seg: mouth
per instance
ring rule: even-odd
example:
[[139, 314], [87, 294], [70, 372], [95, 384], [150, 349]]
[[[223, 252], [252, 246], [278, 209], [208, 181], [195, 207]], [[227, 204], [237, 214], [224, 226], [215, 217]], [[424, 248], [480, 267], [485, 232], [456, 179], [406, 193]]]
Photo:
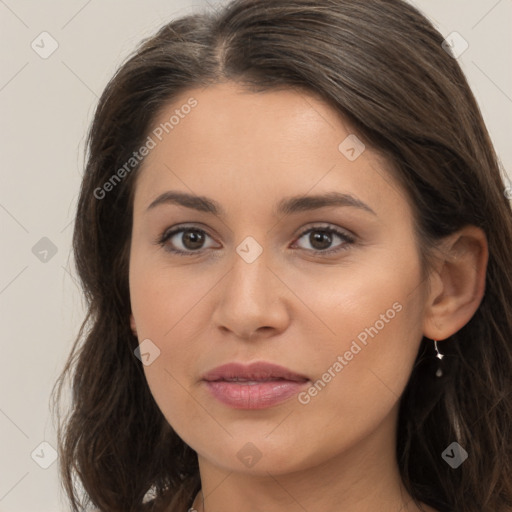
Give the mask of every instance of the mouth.
[[247, 365], [236, 363], [230, 363], [216, 368], [203, 375], [202, 380], [211, 394], [222, 403], [236, 409], [261, 409], [273, 406], [284, 401], [299, 392], [310, 381], [306, 376], [296, 373], [284, 367], [270, 363], [258, 362]]

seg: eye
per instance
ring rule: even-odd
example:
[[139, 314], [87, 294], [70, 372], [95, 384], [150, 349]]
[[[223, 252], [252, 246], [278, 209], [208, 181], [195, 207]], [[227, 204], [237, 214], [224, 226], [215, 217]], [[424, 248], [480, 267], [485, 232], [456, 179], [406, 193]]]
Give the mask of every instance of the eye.
[[[204, 249], [203, 245], [206, 238], [210, 236], [203, 230], [195, 227], [181, 227], [173, 230], [165, 231], [156, 241], [156, 243], [162, 246], [166, 250], [170, 252], [185, 255], [194, 255], [199, 253]], [[177, 244], [179, 248], [175, 248]]]
[[[165, 231], [154, 242], [163, 247], [166, 251], [181, 255], [189, 256], [200, 254], [205, 249], [210, 247], [204, 246], [205, 240], [211, 237], [202, 229], [195, 227], [181, 227]], [[315, 226], [301, 233], [298, 239], [309, 236], [306, 240], [312, 247], [304, 249], [315, 252], [321, 255], [336, 253], [343, 250], [347, 250], [355, 241], [355, 238], [347, 233], [329, 226]], [[335, 237], [343, 242], [332, 248], [331, 246]]]
[[[343, 250], [347, 250], [355, 241], [355, 238], [349, 234], [329, 226], [315, 226], [305, 231], [299, 236], [299, 240], [307, 235], [309, 235], [306, 239], [311, 247], [305, 249], [307, 250], [319, 253], [319, 255], [336, 253]], [[342, 243], [332, 248], [331, 246], [335, 238], [341, 239]]]

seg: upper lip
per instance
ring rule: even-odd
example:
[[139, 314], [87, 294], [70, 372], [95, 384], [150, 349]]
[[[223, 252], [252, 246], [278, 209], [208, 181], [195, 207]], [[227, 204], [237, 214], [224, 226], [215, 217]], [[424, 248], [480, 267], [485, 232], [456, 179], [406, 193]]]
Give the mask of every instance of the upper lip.
[[282, 379], [283, 380], [302, 382], [309, 380], [306, 376], [298, 374], [282, 366], [266, 362], [256, 362], [249, 364], [245, 364], [233, 362], [219, 366], [205, 373], [202, 377], [203, 380], [210, 381], [266, 381]]

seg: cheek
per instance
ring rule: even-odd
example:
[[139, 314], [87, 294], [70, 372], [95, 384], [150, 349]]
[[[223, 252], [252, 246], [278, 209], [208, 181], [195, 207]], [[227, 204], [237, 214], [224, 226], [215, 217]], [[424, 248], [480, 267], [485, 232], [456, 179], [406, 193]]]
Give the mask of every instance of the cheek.
[[201, 337], [200, 332], [203, 326], [203, 321], [200, 317], [201, 301], [208, 293], [212, 285], [199, 279], [181, 278], [178, 271], [168, 271], [140, 274], [131, 281], [131, 297], [132, 311], [136, 320], [139, 343], [148, 338], [161, 352], [158, 358], [159, 365], [173, 374], [178, 374], [188, 372], [195, 361]]
[[[313, 383], [301, 396], [294, 421], [301, 426], [300, 439], [308, 439], [308, 446], [303, 455], [312, 464], [316, 464], [329, 457], [332, 453], [341, 452], [377, 432], [384, 432], [379, 428], [385, 422], [387, 426], [382, 437], [394, 435], [394, 415], [398, 410], [399, 401], [411, 373], [422, 332], [414, 332], [412, 318], [418, 311], [411, 303], [401, 300], [402, 309], [383, 326], [374, 320], [363, 323], [364, 327], [354, 326], [352, 331], [357, 335], [341, 339], [338, 346], [321, 352], [322, 361]], [[376, 310], [385, 314], [386, 308]], [[297, 464], [302, 464], [299, 454]], [[343, 327], [340, 319], [338, 326]]]
[[310, 463], [315, 463], [330, 455], [330, 450], [342, 450], [377, 429], [379, 425], [395, 408], [410, 376], [422, 335], [422, 316], [423, 312], [419, 268], [404, 262], [399, 273], [388, 266], [387, 273], [383, 265], [375, 272], [366, 271], [339, 272], [338, 278], [322, 280], [319, 275], [314, 279], [300, 275], [293, 281], [297, 295], [307, 298], [307, 303], [312, 308], [298, 317], [296, 328], [303, 343], [295, 349], [300, 351], [304, 370], [314, 383], [295, 402], [294, 424], [299, 426], [289, 432], [290, 440], [300, 432], [299, 439], [308, 439]]
[[309, 323], [313, 337], [309, 340], [310, 346], [302, 347], [303, 359], [309, 362], [312, 377], [315, 383], [301, 398], [309, 423], [320, 423], [327, 425], [332, 418], [351, 418], [351, 424], [343, 427], [357, 430], [388, 413], [399, 398], [408, 381], [422, 336], [422, 305], [420, 271], [413, 257], [407, 258], [405, 254], [401, 262], [380, 260], [380, 266], [355, 268], [350, 271], [338, 269], [338, 276], [325, 279], [318, 275], [314, 286], [309, 276], [299, 275], [294, 281], [294, 290], [298, 296], [307, 297], [307, 303], [313, 306], [299, 328], [306, 332]]
[[350, 349], [351, 342], [356, 339], [363, 344], [374, 339], [388, 339], [388, 343], [382, 345], [392, 351], [394, 346], [400, 346], [421, 323], [422, 306], [420, 269], [416, 262], [416, 255], [411, 248], [410, 254], [403, 254], [400, 261], [394, 254], [386, 260], [386, 254], [381, 258], [375, 258], [371, 261], [329, 268], [313, 268], [305, 272], [299, 272], [287, 276], [286, 282], [293, 283], [293, 292], [300, 300], [294, 308], [299, 313], [294, 321], [299, 324], [299, 329], [310, 330], [315, 333], [313, 338], [301, 337], [305, 342], [311, 343], [314, 350], [325, 354], [340, 353]]
[[177, 269], [153, 262], [143, 265], [135, 259], [130, 265], [130, 294], [132, 311], [136, 320], [139, 337], [143, 337], [158, 340], [164, 345], [169, 344], [171, 339], [189, 339], [200, 326], [198, 314], [201, 309], [201, 303], [215, 284], [216, 280], [212, 273], [204, 272], [199, 275], [188, 268], [182, 269]]
[[145, 265], [135, 256], [131, 262], [130, 271], [130, 291], [132, 312], [136, 321], [139, 343], [148, 338], [157, 348], [159, 353], [150, 364], [143, 367], [148, 385], [153, 396], [163, 414], [180, 436], [186, 439], [186, 428], [183, 422], [200, 424], [204, 423], [203, 412], [192, 397], [190, 386], [192, 377], [197, 374], [197, 356], [205, 350], [200, 341], [205, 337], [200, 334], [206, 318], [200, 316], [203, 302], [219, 277], [212, 276], [212, 271], [200, 277], [189, 270], [158, 267], [154, 263]]

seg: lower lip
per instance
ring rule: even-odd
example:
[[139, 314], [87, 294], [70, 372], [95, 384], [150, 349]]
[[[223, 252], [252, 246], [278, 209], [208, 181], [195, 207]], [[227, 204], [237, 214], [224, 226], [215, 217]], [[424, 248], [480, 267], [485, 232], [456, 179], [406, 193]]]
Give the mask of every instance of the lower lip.
[[213, 395], [217, 399], [224, 404], [236, 409], [262, 409], [267, 408], [282, 402], [294, 395], [300, 392], [303, 387], [307, 385], [308, 381], [301, 382], [284, 380], [278, 380], [274, 381], [267, 381], [254, 384], [249, 384], [240, 382], [218, 381], [205, 381], [208, 389]]

